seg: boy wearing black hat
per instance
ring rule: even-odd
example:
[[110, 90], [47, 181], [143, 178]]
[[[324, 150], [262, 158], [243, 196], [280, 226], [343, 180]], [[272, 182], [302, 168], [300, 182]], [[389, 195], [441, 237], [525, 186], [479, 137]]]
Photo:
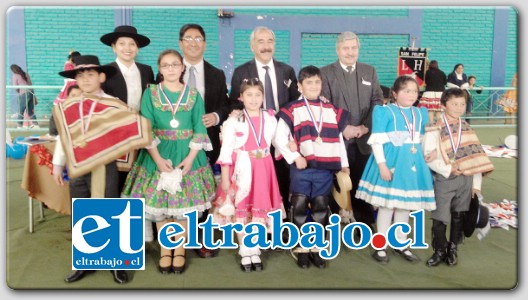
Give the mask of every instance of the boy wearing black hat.
[[[436, 266], [443, 262], [451, 266], [456, 265], [458, 260], [457, 255], [457, 245], [462, 241], [463, 237], [465, 214], [469, 209], [471, 198], [481, 190], [482, 176], [489, 173], [495, 168], [484, 151], [476, 134], [467, 122], [460, 118], [466, 112], [467, 94], [464, 90], [457, 88], [451, 88], [443, 92], [440, 101], [444, 112], [435, 124], [426, 127], [426, 132], [424, 136], [423, 145], [427, 163], [433, 172], [434, 178], [434, 188], [437, 208], [430, 214], [433, 220], [432, 231], [432, 244], [434, 252], [430, 259], [426, 262], [427, 266]], [[446, 236], [447, 224], [451, 223], [449, 243]]]
[[[127, 25], [116, 26], [113, 32], [108, 33], [101, 36], [100, 41], [104, 44], [111, 47], [116, 56], [115, 61], [107, 65], [116, 68], [116, 73], [112, 76], [108, 76], [107, 80], [102, 84], [102, 88], [106, 93], [118, 98], [125, 102], [132, 110], [138, 112], [140, 108], [140, 103], [142, 95], [148, 84], [155, 83], [152, 67], [135, 61], [140, 48], [147, 47], [150, 43], [150, 39], [147, 37], [138, 33], [135, 27]], [[124, 159], [118, 160], [118, 187], [120, 193], [123, 189], [126, 178], [132, 164], [133, 152]], [[153, 228], [152, 222], [145, 220], [145, 242], [154, 241]]]
[[[117, 170], [115, 159], [134, 148], [144, 147], [150, 143], [151, 137], [143, 133], [150, 131], [150, 124], [145, 124], [138, 115], [135, 119], [141, 127], [139, 135], [144, 137], [140, 138], [128, 129], [121, 129], [119, 123], [120, 117], [128, 118], [130, 124], [130, 114], [138, 114], [129, 112], [127, 107], [118, 99], [104, 93], [101, 87], [107, 76], [112, 76], [116, 71], [114, 67], [108, 66], [101, 66], [97, 57], [92, 55], [78, 56], [75, 61], [76, 65], [73, 70], [63, 71], [58, 74], [62, 76], [76, 80], [82, 92], [82, 96], [66, 100], [55, 106], [53, 112], [59, 133], [53, 157], [53, 175], [57, 184], [64, 185], [62, 174], [65, 166], [68, 162], [68, 170], [70, 179], [69, 188], [71, 198], [119, 198], [120, 194], [117, 185]], [[109, 146], [105, 149], [99, 144], [101, 140], [105, 140], [105, 144], [111, 144], [112, 149], [102, 159], [87, 159], [83, 161], [74, 154], [81, 149], [85, 152], [107, 150]], [[66, 282], [70, 283], [81, 279], [93, 270], [76, 270], [65, 278]], [[113, 277], [116, 282], [122, 284], [128, 282], [128, 274], [123, 270], [112, 270]], [[120, 113], [113, 113], [112, 125], [105, 124], [104, 107], [108, 111], [117, 109]], [[117, 134], [125, 140], [133, 136], [137, 141], [132, 142], [126, 147], [118, 146]], [[111, 128], [113, 136], [104, 135]], [[96, 105], [99, 113], [94, 114]], [[75, 163], [71, 162], [75, 159]]]

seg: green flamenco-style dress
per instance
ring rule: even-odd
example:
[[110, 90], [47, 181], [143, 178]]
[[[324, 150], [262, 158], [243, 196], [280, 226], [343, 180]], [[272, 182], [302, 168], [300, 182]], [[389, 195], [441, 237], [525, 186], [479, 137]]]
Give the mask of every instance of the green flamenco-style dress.
[[145, 218], [150, 221], [157, 222], [169, 219], [183, 219], [185, 213], [195, 210], [200, 213], [211, 207], [211, 203], [215, 195], [215, 183], [213, 173], [206, 156], [205, 151], [212, 151], [212, 145], [201, 119], [205, 111], [203, 99], [196, 89], [185, 86], [181, 100], [174, 117], [179, 123], [177, 128], [170, 127], [173, 119], [172, 107], [166, 102], [169, 101], [175, 109], [181, 92], [171, 92], [160, 84], [156, 85], [152, 84], [143, 94], [140, 113], [151, 121], [154, 140], [159, 140], [157, 147], [162, 158], [171, 160], [174, 168], [187, 157], [191, 149], [200, 150], [193, 162], [191, 171], [182, 177], [181, 186], [181, 191], [171, 194], [163, 189], [157, 190], [158, 182], [161, 174], [147, 149], [141, 149], [137, 159], [129, 173], [122, 193], [124, 197], [145, 198]]

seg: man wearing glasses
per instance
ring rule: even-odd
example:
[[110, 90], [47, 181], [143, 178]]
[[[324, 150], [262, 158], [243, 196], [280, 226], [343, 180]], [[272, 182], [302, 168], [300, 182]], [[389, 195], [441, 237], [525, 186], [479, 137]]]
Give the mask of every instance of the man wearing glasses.
[[[201, 119], [207, 130], [208, 135], [212, 143], [213, 147], [213, 151], [205, 151], [211, 166], [215, 164], [220, 152], [220, 126], [227, 117], [230, 110], [230, 103], [227, 93], [226, 80], [224, 72], [205, 61], [203, 57], [206, 47], [206, 37], [204, 29], [199, 24], [186, 24], [181, 27], [179, 34], [179, 46], [183, 54], [186, 71], [184, 75], [184, 82], [190, 86], [196, 88], [200, 93], [204, 100], [205, 108], [205, 113]], [[203, 258], [214, 257], [218, 252], [218, 250], [214, 251], [203, 247], [196, 250], [197, 254]], [[198, 222], [204, 222], [207, 216], [206, 212]], [[201, 240], [203, 232], [199, 231], [199, 239]]]

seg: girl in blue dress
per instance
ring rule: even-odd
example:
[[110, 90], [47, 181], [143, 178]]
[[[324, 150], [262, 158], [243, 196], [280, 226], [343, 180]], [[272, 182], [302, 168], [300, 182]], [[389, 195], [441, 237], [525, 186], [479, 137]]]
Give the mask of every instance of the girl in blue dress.
[[[368, 141], [373, 150], [365, 168], [356, 193], [356, 197], [362, 199], [378, 208], [377, 223], [377, 232], [385, 235], [389, 227], [394, 223], [408, 223], [411, 210], [432, 210], [436, 208], [433, 185], [433, 178], [424, 158], [421, 145], [421, 138], [428, 120], [428, 113], [426, 108], [419, 109], [413, 106], [418, 96], [418, 84], [414, 78], [405, 75], [397, 78], [392, 88], [392, 95], [395, 101], [383, 106], [375, 106], [373, 113], [373, 122], [372, 133]], [[410, 262], [419, 260], [409, 249], [393, 249], [396, 253]], [[378, 262], [386, 264], [389, 260], [384, 246], [372, 254]], [[398, 242], [403, 242], [407, 239], [407, 235], [398, 230], [397, 235]]]

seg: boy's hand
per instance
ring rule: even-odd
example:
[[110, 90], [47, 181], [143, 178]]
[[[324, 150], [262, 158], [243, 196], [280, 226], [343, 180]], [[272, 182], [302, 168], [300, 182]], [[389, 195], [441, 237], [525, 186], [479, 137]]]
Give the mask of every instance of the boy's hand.
[[295, 159], [295, 162], [297, 169], [305, 169], [307, 167], [307, 163], [306, 159], [302, 156], [300, 156]]
[[64, 185], [63, 174], [64, 167], [59, 165], [53, 165], [53, 176], [54, 180], [57, 185], [62, 186]]
[[350, 175], [350, 168], [346, 167], [344, 167], [340, 170], [343, 172], [347, 174], [348, 175]]
[[434, 149], [434, 150], [430, 152], [426, 155], [424, 156], [426, 163], [429, 163], [436, 159], [437, 155], [436, 149]]
[[459, 168], [459, 165], [455, 162], [451, 164], [451, 173], [456, 176], [458, 176], [462, 174], [462, 172]]
[[392, 179], [392, 173], [387, 166], [386, 163], [381, 163], [378, 165], [380, 169], [380, 175], [383, 180], [387, 181], [391, 181]]

